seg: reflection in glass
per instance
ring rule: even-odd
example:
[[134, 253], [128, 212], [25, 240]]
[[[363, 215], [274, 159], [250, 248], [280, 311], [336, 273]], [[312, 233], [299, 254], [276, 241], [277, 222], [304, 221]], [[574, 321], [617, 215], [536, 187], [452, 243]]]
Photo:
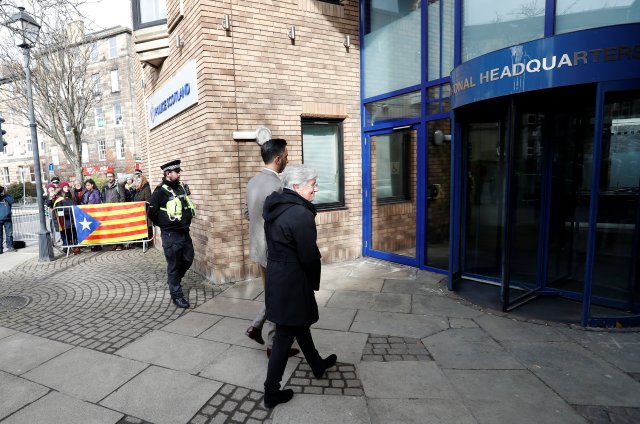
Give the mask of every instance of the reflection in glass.
[[555, 33], [559, 34], [586, 29], [622, 24], [640, 22], [640, 7], [637, 0], [585, 0], [581, 1], [571, 0], [556, 0], [556, 10]]
[[408, 129], [388, 134], [379, 135], [370, 137], [371, 161], [372, 166], [371, 185], [371, 233], [372, 249], [412, 257], [416, 257], [416, 173], [417, 157], [416, 152], [417, 134], [415, 130]]
[[317, 183], [321, 189], [316, 193], [313, 203], [317, 205], [332, 203], [339, 203], [341, 200], [341, 168], [340, 170], [341, 156], [340, 140], [341, 132], [341, 122], [303, 122], [302, 127], [303, 149], [303, 162], [315, 169], [318, 173]]
[[166, 8], [166, 0], [139, 0], [140, 6], [140, 20], [142, 24], [166, 19], [167, 15]]
[[544, 36], [545, 0], [514, 0], [498, 2], [494, 0], [463, 0], [462, 9], [463, 20], [462, 37], [462, 58], [463, 62], [484, 54], [506, 47], [541, 38]]
[[374, 102], [365, 104], [366, 114], [366, 125], [370, 126], [376, 124], [386, 121], [407, 118], [417, 118], [421, 116], [421, 92], [417, 91]]
[[364, 4], [364, 73], [364, 98], [374, 96], [419, 84], [421, 80], [421, 23], [420, 0], [366, 0]]

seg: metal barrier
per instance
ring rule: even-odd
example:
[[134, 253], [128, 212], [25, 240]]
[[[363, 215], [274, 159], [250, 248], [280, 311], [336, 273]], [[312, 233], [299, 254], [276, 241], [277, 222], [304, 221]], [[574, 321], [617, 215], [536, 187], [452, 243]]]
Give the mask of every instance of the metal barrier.
[[21, 205], [17, 203], [13, 205], [12, 210], [13, 238], [16, 240], [38, 240], [38, 234], [40, 225], [39, 223], [38, 208], [37, 204], [31, 204]]

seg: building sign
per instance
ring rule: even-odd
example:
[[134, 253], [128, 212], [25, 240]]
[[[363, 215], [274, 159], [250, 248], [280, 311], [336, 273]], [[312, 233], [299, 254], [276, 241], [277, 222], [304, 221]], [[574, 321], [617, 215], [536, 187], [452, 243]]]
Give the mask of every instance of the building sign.
[[150, 96], [147, 103], [148, 107], [148, 118], [149, 128], [152, 129], [159, 125], [193, 105], [198, 103], [198, 92], [197, 81], [196, 62], [194, 59], [175, 74], [172, 78]]
[[540, 89], [604, 81], [640, 78], [640, 23], [579, 31], [533, 41], [494, 52], [475, 58], [456, 67], [451, 74], [451, 104], [453, 108], [478, 101], [501, 96]]
[[[90, 166], [84, 167], [82, 168], [84, 177], [85, 176], [89, 176], [99, 174], [104, 174], [108, 171], [110, 167], [105, 165], [102, 166]], [[111, 172], [113, 172], [112, 169]]]

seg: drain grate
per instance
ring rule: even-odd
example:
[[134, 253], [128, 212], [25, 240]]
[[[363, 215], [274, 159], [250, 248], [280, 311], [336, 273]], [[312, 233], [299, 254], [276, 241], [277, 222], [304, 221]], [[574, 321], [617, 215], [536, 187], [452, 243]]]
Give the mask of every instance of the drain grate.
[[0, 296], [0, 313], [18, 310], [26, 306], [31, 302], [31, 298], [27, 296], [11, 295], [6, 296]]

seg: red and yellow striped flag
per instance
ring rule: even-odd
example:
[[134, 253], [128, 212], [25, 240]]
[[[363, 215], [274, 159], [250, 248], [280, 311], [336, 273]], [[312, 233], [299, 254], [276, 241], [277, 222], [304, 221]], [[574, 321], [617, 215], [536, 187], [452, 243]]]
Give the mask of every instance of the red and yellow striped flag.
[[129, 202], [125, 203], [110, 203], [76, 206], [81, 212], [75, 211], [76, 224], [78, 231], [78, 238], [81, 244], [85, 245], [113, 243], [144, 239], [148, 237], [148, 232], [145, 208], [145, 202]]

